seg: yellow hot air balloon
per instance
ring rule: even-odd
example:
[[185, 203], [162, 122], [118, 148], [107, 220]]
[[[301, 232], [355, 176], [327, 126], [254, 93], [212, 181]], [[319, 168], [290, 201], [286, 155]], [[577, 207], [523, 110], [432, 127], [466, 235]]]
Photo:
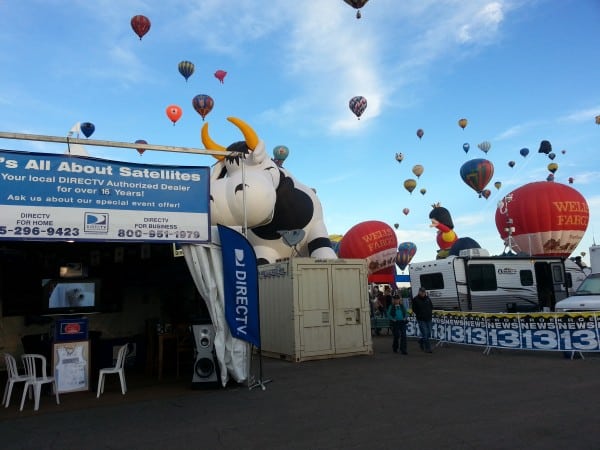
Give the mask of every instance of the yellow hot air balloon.
[[468, 122], [466, 118], [462, 118], [458, 121], [458, 125], [463, 129], [467, 126]]
[[415, 175], [418, 179], [424, 171], [424, 167], [422, 165], [418, 164], [414, 166], [413, 165], [412, 171]]
[[549, 163], [547, 167], [549, 171], [553, 174], [558, 170], [558, 164], [556, 163]]
[[494, 186], [497, 187], [495, 188], [499, 190], [501, 188], [502, 184], [500, 181], [496, 181], [494, 184]]
[[406, 179], [403, 184], [405, 189], [410, 193], [414, 190], [417, 184], [417, 181], [413, 179]]

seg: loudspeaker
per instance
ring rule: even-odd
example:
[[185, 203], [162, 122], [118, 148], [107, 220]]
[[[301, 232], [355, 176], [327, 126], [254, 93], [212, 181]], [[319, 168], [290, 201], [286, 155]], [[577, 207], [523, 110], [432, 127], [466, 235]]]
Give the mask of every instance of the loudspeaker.
[[197, 388], [218, 386], [219, 378], [219, 370], [214, 348], [215, 331], [213, 324], [192, 324], [192, 332], [194, 337], [195, 351], [195, 356], [192, 381], [192, 388]]

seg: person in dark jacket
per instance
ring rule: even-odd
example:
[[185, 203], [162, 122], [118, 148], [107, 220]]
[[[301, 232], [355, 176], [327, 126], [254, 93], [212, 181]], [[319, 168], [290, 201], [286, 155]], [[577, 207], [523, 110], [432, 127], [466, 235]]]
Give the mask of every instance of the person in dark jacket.
[[417, 296], [412, 299], [412, 309], [417, 321], [421, 335], [419, 341], [419, 345], [422, 350], [428, 353], [432, 353], [430, 340], [432, 329], [432, 319], [433, 305], [425, 289], [421, 287], [418, 292]]
[[407, 341], [406, 326], [407, 312], [405, 307], [400, 301], [400, 297], [397, 295], [393, 295], [392, 303], [388, 308], [387, 315], [391, 325], [393, 334], [393, 341], [392, 348], [395, 353], [397, 353], [399, 349], [403, 355], [407, 355]]

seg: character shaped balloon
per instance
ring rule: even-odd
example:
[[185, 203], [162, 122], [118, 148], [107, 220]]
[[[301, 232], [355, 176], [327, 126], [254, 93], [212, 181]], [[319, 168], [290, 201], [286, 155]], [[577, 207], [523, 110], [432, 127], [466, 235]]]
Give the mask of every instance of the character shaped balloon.
[[139, 37], [140, 41], [142, 38], [149, 30], [151, 26], [151, 22], [146, 16], [142, 15], [137, 15], [131, 18], [131, 26], [134, 31]]
[[[238, 127], [245, 139], [225, 147], [214, 142], [209, 135], [207, 122], [201, 129], [202, 142], [206, 149], [224, 153], [216, 156], [218, 161], [213, 167], [211, 174], [210, 202], [212, 223], [228, 226], [242, 226], [246, 224], [248, 228], [247, 238], [254, 248], [259, 263], [274, 262], [281, 258], [289, 258], [296, 251], [302, 256], [329, 259], [338, 258], [331, 246], [324, 220], [321, 204], [314, 190], [296, 180], [286, 169], [277, 166], [267, 153], [264, 142], [250, 126], [238, 118], [228, 117], [229, 121]], [[300, 230], [304, 233], [302, 239], [292, 248], [283, 240], [281, 231]]]
[[221, 84], [224, 84], [224, 79], [227, 74], [227, 72], [223, 70], [217, 70], [214, 74], [214, 76], [218, 79]]
[[454, 226], [450, 212], [446, 208], [442, 207], [440, 203], [432, 204], [432, 210], [429, 215], [431, 222], [431, 227], [435, 227], [437, 230], [436, 241], [439, 247], [438, 258], [443, 258], [447, 256], [449, 250], [456, 241], [459, 238], [453, 230]]
[[173, 123], [173, 125], [181, 118], [182, 114], [182, 108], [177, 105], [169, 105], [166, 109], [166, 113], [168, 117]]
[[396, 161], [399, 163], [403, 161], [404, 157], [402, 153], [396, 153], [395, 156]]
[[551, 143], [547, 140], [543, 140], [540, 142], [540, 146], [538, 150], [538, 153], [543, 153], [547, 155], [552, 151], [552, 147]]
[[181, 75], [185, 78], [186, 82], [187, 82], [189, 77], [194, 73], [195, 67], [193, 63], [189, 61], [181, 61], [178, 65], [178, 69]]
[[95, 127], [93, 123], [88, 122], [84, 122], [80, 124], [80, 129], [86, 138], [88, 138], [94, 133], [95, 129]]
[[201, 115], [203, 121], [208, 114], [212, 111], [214, 105], [214, 101], [211, 97], [207, 95], [201, 94], [194, 97], [192, 102], [193, 106], [197, 113]]
[[349, 108], [356, 116], [359, 119], [366, 109], [367, 105], [367, 98], [360, 96], [356, 96], [349, 100]]

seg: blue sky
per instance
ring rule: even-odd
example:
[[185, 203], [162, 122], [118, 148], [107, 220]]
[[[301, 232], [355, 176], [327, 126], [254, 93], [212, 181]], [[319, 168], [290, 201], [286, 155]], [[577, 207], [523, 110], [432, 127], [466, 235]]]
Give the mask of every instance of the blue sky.
[[[459, 237], [470, 236], [495, 255], [505, 249], [494, 222], [495, 207], [503, 195], [528, 182], [546, 180], [548, 157], [537, 152], [541, 140], [550, 140], [557, 158], [556, 182], [566, 183], [570, 176], [590, 207], [590, 226], [574, 255], [588, 250], [595, 236], [600, 243], [600, 128], [593, 120], [600, 112], [600, 27], [600, 3], [596, 0], [370, 0], [357, 21], [354, 10], [341, 0], [312, 0], [297, 3], [286, 0], [164, 0], [159, 2], [128, 0], [44, 0], [0, 1], [0, 131], [65, 136], [76, 121], [95, 123], [94, 139], [131, 142], [141, 138], [153, 144], [202, 148], [199, 135], [203, 119], [191, 108], [194, 95], [209, 94], [216, 104], [207, 118], [213, 139], [225, 145], [242, 138], [225, 117], [236, 116], [251, 124], [269, 148], [285, 144], [291, 152], [284, 166], [320, 194], [329, 234], [343, 234], [359, 221], [376, 220], [398, 225], [398, 242], [413, 241], [418, 249], [414, 261], [434, 260], [437, 247], [428, 216], [432, 203], [439, 202], [451, 212]], [[148, 151], [141, 156], [134, 150], [87, 147], [89, 153], [95, 157], [152, 164], [213, 165], [212, 157]], [[459, 178], [460, 166], [469, 159], [486, 157], [496, 166], [489, 200], [481, 198]], [[56, 144], [0, 139], [1, 148], [34, 151], [63, 152]], [[140, 42], [129, 25], [135, 14], [147, 15], [153, 26]], [[350, 97], [364, 95], [369, 105], [359, 121], [347, 107]], [[416, 163], [426, 168], [411, 195], [402, 186]], [[186, 83], [176, 67], [181, 60], [193, 61], [196, 70]], [[183, 116], [173, 127], [164, 110], [172, 103], [183, 107]], [[218, 68], [229, 72], [223, 85], [212, 75]], [[493, 144], [486, 156], [476, 145], [483, 140]], [[531, 150], [526, 160], [517, 153], [525, 146]], [[456, 122], [463, 117], [470, 121], [463, 131]], [[398, 151], [405, 156], [400, 164], [393, 157]], [[421, 141], [415, 136], [418, 128], [425, 130]], [[471, 145], [468, 154], [461, 149], [466, 141]], [[501, 190], [493, 188], [494, 181], [502, 181]]]

